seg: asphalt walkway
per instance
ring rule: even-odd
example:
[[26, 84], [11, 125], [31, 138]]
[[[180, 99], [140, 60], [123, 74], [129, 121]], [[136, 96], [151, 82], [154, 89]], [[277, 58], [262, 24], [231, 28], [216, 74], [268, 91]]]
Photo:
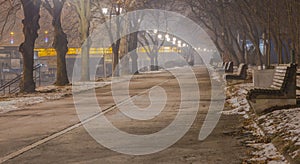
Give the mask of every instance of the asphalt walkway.
[[[155, 153], [144, 155], [128, 155], [111, 150], [112, 149], [133, 152], [145, 152], [153, 150], [166, 142], [179, 132], [181, 128], [189, 124], [189, 120], [180, 120], [173, 130], [162, 137], [167, 139], [157, 139], [155, 142], [146, 140], [143, 142], [137, 141], [135, 146], [130, 141], [122, 139], [116, 140], [111, 135], [111, 140], [105, 140], [107, 145], [113, 145], [110, 149], [97, 142], [87, 131], [79, 120], [74, 104], [74, 97], [69, 97], [59, 100], [38, 104], [31, 106], [24, 110], [10, 112], [0, 115], [0, 162], [9, 163], [241, 163], [247, 154], [247, 150], [233, 134], [238, 131], [240, 122], [237, 116], [222, 116], [213, 132], [208, 138], [203, 141], [198, 140], [199, 132], [207, 115], [211, 99], [211, 82], [209, 78], [207, 70], [203, 67], [195, 67], [193, 69], [196, 75], [196, 83], [200, 91], [200, 99], [184, 99], [193, 106], [186, 106], [185, 117], [190, 118], [194, 113], [192, 110], [194, 103], [199, 105], [195, 119], [187, 133], [174, 144], [167, 148]], [[167, 72], [158, 72], [156, 73], [136, 75], [130, 82], [129, 89], [129, 100], [133, 102], [138, 108], [146, 108], [153, 105], [158, 111], [142, 114], [136, 117], [151, 117], [151, 119], [139, 120], [130, 118], [124, 114], [120, 108], [131, 110], [132, 104], [128, 104], [125, 99], [120, 103], [115, 103], [113, 93], [110, 85], [96, 89], [96, 99], [100, 107], [106, 113], [96, 113], [86, 116], [86, 126], [105, 134], [108, 139], [110, 131], [105, 125], [98, 127], [97, 118], [104, 117], [114, 126], [124, 132], [140, 136], [153, 134], [165, 129], [177, 118], [183, 94], [192, 94], [198, 90], [189, 87], [193, 85], [189, 79], [181, 81], [177, 79], [171, 74]], [[81, 93], [83, 104], [89, 105], [92, 98], [89, 97], [89, 92]], [[125, 82], [120, 82], [116, 85], [119, 91], [114, 94], [119, 94], [126, 93]], [[152, 94], [149, 99], [149, 92], [153, 87], [157, 89]], [[183, 93], [179, 90], [183, 86], [188, 87]], [[184, 67], [179, 72], [184, 76]], [[167, 97], [166, 104], [161, 97]], [[166, 92], [160, 92], [163, 87]], [[158, 110], [162, 105], [163, 111]], [[125, 92], [120, 92], [123, 88]], [[159, 96], [154, 94], [159, 92]], [[155, 143], [149, 146], [149, 143]]]

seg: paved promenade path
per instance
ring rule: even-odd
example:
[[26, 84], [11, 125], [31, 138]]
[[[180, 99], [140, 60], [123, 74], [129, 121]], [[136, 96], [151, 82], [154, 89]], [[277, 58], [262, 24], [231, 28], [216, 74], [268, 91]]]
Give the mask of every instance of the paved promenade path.
[[[199, 141], [198, 138], [199, 133], [208, 111], [210, 100], [210, 90], [211, 86], [207, 70], [203, 67], [194, 67], [200, 92], [200, 99], [199, 110], [195, 120], [192, 126], [186, 134], [176, 143], [170, 147], [157, 153], [139, 156], [127, 155], [116, 152], [106, 148], [94, 140], [85, 129], [80, 122], [75, 109], [72, 96], [59, 100], [33, 105], [24, 110], [14, 111], [0, 115], [0, 163], [94, 163], [204, 163], [242, 163], [243, 159], [247, 157], [247, 148], [241, 144], [238, 139], [240, 136], [235, 135], [240, 125], [238, 116], [222, 116], [216, 127], [210, 136], [205, 141]], [[97, 100], [102, 108], [108, 111], [103, 115], [117, 128], [128, 133], [140, 135], [151, 134], [157, 132], [166, 127], [173, 121], [177, 114], [180, 103], [180, 93], [178, 81], [169, 72], [156, 72], [137, 75], [131, 80], [130, 87], [130, 96], [138, 95], [132, 101], [139, 107], [144, 108], [150, 105], [147, 91], [151, 88], [157, 85], [165, 89], [168, 98], [164, 110], [156, 117], [150, 120], [143, 121], [131, 119], [122, 114], [115, 105], [112, 94], [110, 85], [96, 89]], [[127, 147], [134, 146], [122, 141], [113, 141], [119, 143], [119, 147]], [[116, 85], [124, 85], [122, 81]], [[184, 69], [178, 71], [184, 71]]]

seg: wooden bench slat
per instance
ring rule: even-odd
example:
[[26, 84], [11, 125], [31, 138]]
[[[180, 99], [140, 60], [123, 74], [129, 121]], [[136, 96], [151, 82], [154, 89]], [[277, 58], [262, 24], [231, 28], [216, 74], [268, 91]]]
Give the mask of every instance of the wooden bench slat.
[[288, 69], [288, 67], [286, 66], [277, 66], [276, 69]]
[[273, 82], [273, 84], [271, 85], [278, 87], [282, 88], [280, 87], [282, 87], [282, 83]]
[[285, 80], [277, 79], [273, 79], [273, 84], [274, 82], [279, 84], [282, 85], [284, 81]]
[[275, 73], [282, 73], [283, 74], [284, 73], [285, 75], [286, 71], [287, 70], [276, 70]]
[[271, 84], [271, 88], [278, 90], [282, 89], [281, 88], [281, 87], [276, 86], [272, 85]]
[[283, 77], [281, 76], [276, 76], [272, 79], [284, 81], [284, 75]]
[[281, 77], [285, 77], [285, 74], [280, 73], [276, 73], [275, 72], [274, 77], [278, 76]]

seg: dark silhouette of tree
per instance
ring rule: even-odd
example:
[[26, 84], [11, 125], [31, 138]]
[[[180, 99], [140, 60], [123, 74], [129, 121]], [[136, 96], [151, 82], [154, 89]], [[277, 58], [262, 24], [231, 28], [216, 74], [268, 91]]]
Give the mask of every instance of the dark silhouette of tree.
[[28, 93], [35, 92], [35, 84], [33, 75], [34, 57], [34, 45], [36, 40], [38, 36], [38, 31], [40, 27], [39, 25], [40, 13], [41, 0], [21, 0], [22, 5], [24, 14], [24, 19], [22, 20], [23, 26], [23, 33], [25, 37], [25, 38], [24, 42], [20, 45], [19, 49], [22, 54], [23, 58], [23, 76], [22, 80], [20, 84], [20, 91]]
[[57, 53], [57, 73], [55, 85], [59, 86], [63, 86], [69, 84], [69, 83], [66, 66], [66, 54], [68, 50], [68, 46], [67, 45], [68, 43], [67, 36], [64, 31], [61, 24], [61, 15], [63, 7], [65, 3], [65, 0], [53, 0], [53, 7], [48, 0], [44, 0], [43, 6], [53, 18], [52, 23], [53, 28], [54, 26], [54, 37], [53, 46], [55, 49]]

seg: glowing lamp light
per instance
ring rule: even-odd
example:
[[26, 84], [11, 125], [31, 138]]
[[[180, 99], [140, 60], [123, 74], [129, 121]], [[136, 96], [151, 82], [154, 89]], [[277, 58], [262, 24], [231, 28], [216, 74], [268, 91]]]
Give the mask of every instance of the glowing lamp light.
[[47, 43], [49, 42], [48, 33], [50, 32], [46, 31], [43, 33], [45, 33], [45, 37], [44, 42]]
[[158, 36], [159, 39], [162, 39], [162, 35], [160, 33]]
[[158, 30], [156, 29], [153, 30], [154, 34], [157, 34]]
[[102, 13], [106, 15], [107, 13], [108, 15], [108, 8], [102, 8]]
[[10, 32], [10, 44], [14, 44], [14, 32]]
[[124, 9], [117, 7], [116, 10], [117, 12], [122, 13], [122, 10]]

